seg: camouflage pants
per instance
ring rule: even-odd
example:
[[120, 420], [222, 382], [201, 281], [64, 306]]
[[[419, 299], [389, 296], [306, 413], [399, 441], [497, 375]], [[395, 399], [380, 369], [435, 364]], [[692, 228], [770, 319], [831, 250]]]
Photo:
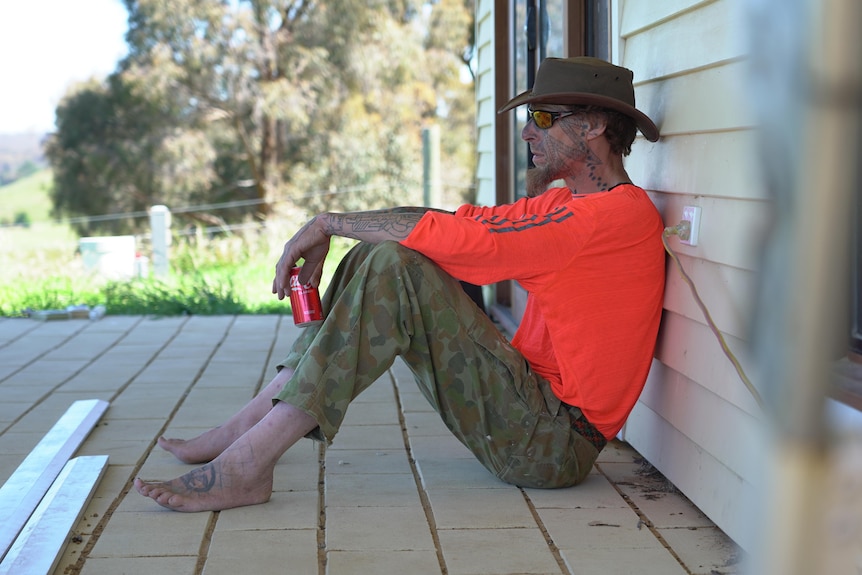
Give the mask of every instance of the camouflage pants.
[[572, 413], [553, 394], [547, 382], [531, 370], [527, 362], [466, 295], [458, 282], [422, 255], [391, 241], [375, 245], [359, 244], [342, 261], [322, 301], [326, 319], [322, 324], [305, 328], [281, 366], [295, 369], [294, 375], [274, 400], [286, 401], [313, 416], [319, 425], [311, 437], [331, 443], [352, 400], [386, 371], [400, 354], [413, 373], [420, 389], [455, 436], [470, 449], [485, 467], [505, 482], [528, 487], [562, 487], [577, 484], [587, 476], [599, 451], [572, 428]]

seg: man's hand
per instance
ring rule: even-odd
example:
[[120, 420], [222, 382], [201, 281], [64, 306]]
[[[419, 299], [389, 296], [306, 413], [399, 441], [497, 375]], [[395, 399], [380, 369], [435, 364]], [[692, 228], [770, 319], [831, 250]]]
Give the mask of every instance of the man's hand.
[[331, 234], [326, 233], [324, 222], [327, 214], [323, 214], [312, 219], [299, 230], [285, 245], [282, 255], [277, 263], [271, 292], [277, 295], [280, 301], [290, 292], [290, 271], [300, 258], [304, 258], [305, 262], [299, 277], [300, 283], [318, 286], [320, 281], [324, 261], [329, 250]]

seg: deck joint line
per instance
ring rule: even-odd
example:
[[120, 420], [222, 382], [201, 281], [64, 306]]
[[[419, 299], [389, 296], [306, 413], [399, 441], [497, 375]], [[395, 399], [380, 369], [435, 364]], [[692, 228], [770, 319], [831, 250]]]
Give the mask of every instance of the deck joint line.
[[687, 575], [692, 575], [692, 571], [688, 567], [679, 555], [675, 552], [671, 546], [645, 514], [635, 503], [630, 496], [625, 493], [601, 468], [600, 463], [595, 463], [594, 466], [605, 478], [617, 492], [620, 496], [635, 513], [639, 519], [638, 527], [646, 527], [650, 532], [678, 563]]
[[561, 570], [564, 575], [573, 575], [566, 563], [558, 547], [543, 522], [535, 506], [524, 488], [518, 487], [532, 516], [542, 535], [549, 549]]
[[326, 519], [325, 475], [326, 467], [325, 457], [326, 453], [326, 447], [325, 443], [321, 442], [318, 447], [318, 513], [317, 542], [318, 571], [319, 575], [326, 575], [327, 568]]
[[437, 530], [436, 522], [427, 493], [422, 483], [409, 441], [409, 436], [403, 412], [403, 407], [395, 376], [391, 370], [388, 370], [395, 398], [399, 424], [408, 461], [430, 532], [441, 571], [441, 575], [448, 575], [448, 570]]

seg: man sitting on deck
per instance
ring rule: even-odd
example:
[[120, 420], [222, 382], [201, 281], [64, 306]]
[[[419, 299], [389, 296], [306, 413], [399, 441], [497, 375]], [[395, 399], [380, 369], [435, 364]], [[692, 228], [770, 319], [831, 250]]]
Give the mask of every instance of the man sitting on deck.
[[[621, 159], [629, 153], [638, 128], [649, 141], [658, 140], [657, 126], [635, 106], [631, 71], [593, 58], [546, 59], [539, 69], [533, 89], [510, 100], [499, 112], [524, 104], [530, 105], [522, 137], [529, 145], [535, 166], [527, 174], [528, 196], [508, 205], [492, 207], [462, 206], [454, 214], [419, 209], [319, 214], [288, 240], [277, 266], [272, 290], [281, 299], [289, 292], [289, 270], [304, 257], [300, 282], [318, 284], [331, 235], [362, 240], [341, 262], [323, 301], [325, 322], [303, 330], [272, 382], [224, 424], [190, 440], [160, 438], [159, 445], [185, 462], [205, 464], [171, 481], [135, 481], [136, 490], [165, 507], [181, 511], [217, 510], [266, 502], [271, 497], [275, 464], [289, 447], [306, 435], [331, 443], [352, 399], [384, 373], [399, 354], [414, 373], [418, 385], [448, 427], [487, 469], [506, 482], [521, 486], [553, 488], [575, 485], [586, 477], [602, 447], [619, 431], [642, 390], [650, 366], [661, 314], [664, 277], [661, 218], [645, 192], [631, 182]], [[529, 293], [523, 320], [510, 343], [462, 290], [458, 279], [481, 285], [509, 279], [517, 280]], [[565, 187], [546, 189], [555, 180], [564, 180]]]

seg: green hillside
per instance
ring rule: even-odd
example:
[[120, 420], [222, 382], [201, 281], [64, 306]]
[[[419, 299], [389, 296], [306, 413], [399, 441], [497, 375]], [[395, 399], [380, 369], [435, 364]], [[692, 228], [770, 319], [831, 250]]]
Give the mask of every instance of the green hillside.
[[[77, 237], [67, 223], [55, 223], [50, 216], [51, 207], [50, 190], [52, 177], [50, 169], [44, 169], [29, 176], [0, 187], [0, 271], [0, 285], [8, 282], [19, 283], [56, 274], [59, 269], [67, 269], [74, 260], [77, 246]], [[10, 226], [22, 212], [26, 215], [29, 226]]]
[[12, 223], [20, 212], [26, 213], [32, 223], [38, 222], [43, 223], [51, 220], [50, 213], [51, 208], [50, 189], [52, 182], [52, 171], [46, 168], [26, 177], [9, 184], [0, 187], [0, 223]]

